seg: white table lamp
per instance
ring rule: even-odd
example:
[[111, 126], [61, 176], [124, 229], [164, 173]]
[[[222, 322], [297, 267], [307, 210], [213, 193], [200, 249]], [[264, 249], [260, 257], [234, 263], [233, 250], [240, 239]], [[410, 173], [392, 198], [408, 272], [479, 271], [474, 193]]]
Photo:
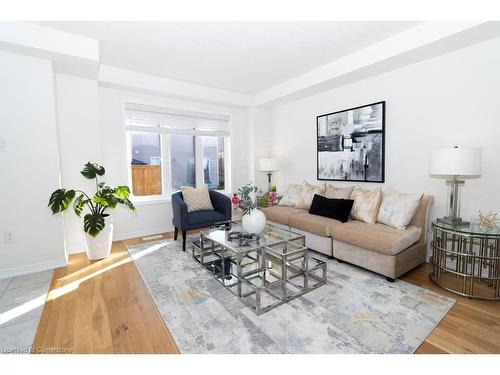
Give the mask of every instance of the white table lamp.
[[445, 181], [449, 188], [447, 198], [446, 216], [437, 220], [440, 222], [452, 225], [461, 226], [469, 225], [469, 223], [462, 220], [460, 216], [461, 194], [461, 188], [466, 182], [458, 178], [462, 177], [473, 178], [481, 176], [482, 148], [460, 148], [456, 146], [452, 148], [439, 149], [431, 151], [430, 164], [430, 175], [449, 177], [452, 178]]
[[276, 171], [278, 169], [277, 167], [277, 163], [276, 159], [269, 157], [265, 157], [267, 158], [261, 158], [259, 161], [259, 170], [262, 172], [267, 172], [268, 177], [269, 191], [271, 190], [271, 180], [272, 172]]

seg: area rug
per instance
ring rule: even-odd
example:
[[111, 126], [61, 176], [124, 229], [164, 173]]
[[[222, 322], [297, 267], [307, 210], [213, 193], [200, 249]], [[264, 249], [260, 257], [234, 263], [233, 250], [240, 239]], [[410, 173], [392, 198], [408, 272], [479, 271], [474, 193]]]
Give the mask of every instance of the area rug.
[[455, 301], [409, 283], [398, 280], [393, 283], [387, 282], [384, 277], [348, 264], [336, 262], [314, 252], [314, 256], [327, 262], [327, 284], [298, 298], [261, 315], [257, 316], [194, 260], [189, 251], [183, 252], [181, 241], [166, 240], [129, 247], [129, 251], [140, 272], [155, 303], [174, 339], [182, 353], [413, 353], [451, 308]]

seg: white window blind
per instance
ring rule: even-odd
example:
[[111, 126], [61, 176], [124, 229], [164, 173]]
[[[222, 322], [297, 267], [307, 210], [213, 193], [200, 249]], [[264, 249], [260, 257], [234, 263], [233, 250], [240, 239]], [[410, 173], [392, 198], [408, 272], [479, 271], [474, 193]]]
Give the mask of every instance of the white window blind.
[[229, 135], [229, 116], [220, 114], [211, 114], [199, 112], [179, 110], [161, 107], [129, 103], [125, 104], [125, 123], [127, 130], [132, 130], [144, 132], [169, 133], [175, 133], [199, 135], [221, 135], [225, 136]]

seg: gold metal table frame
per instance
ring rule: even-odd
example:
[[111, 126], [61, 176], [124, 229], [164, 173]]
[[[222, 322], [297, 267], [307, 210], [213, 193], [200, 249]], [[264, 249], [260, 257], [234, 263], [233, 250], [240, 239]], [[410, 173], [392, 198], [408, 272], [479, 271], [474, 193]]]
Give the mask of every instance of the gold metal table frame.
[[432, 226], [433, 239], [432, 244], [432, 255], [430, 259], [432, 266], [432, 271], [429, 275], [430, 280], [439, 286], [451, 292], [467, 297], [492, 300], [500, 300], [500, 231], [497, 227], [487, 228], [482, 226], [475, 222], [471, 223], [468, 227], [457, 227], [442, 223], [434, 222]]

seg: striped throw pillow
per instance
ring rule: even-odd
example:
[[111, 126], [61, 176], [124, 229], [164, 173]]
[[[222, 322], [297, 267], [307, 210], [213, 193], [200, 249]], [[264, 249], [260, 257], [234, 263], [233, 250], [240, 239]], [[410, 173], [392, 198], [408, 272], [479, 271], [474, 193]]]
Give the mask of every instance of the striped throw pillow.
[[345, 188], [335, 187], [333, 185], [329, 184], [326, 186], [326, 190], [324, 195], [326, 198], [333, 199], [350, 199], [354, 186], [346, 187]]
[[204, 210], [214, 210], [213, 206], [211, 202], [208, 187], [209, 186], [205, 184], [198, 188], [194, 188], [189, 186], [181, 186], [181, 189], [184, 201], [186, 204], [189, 212]]

